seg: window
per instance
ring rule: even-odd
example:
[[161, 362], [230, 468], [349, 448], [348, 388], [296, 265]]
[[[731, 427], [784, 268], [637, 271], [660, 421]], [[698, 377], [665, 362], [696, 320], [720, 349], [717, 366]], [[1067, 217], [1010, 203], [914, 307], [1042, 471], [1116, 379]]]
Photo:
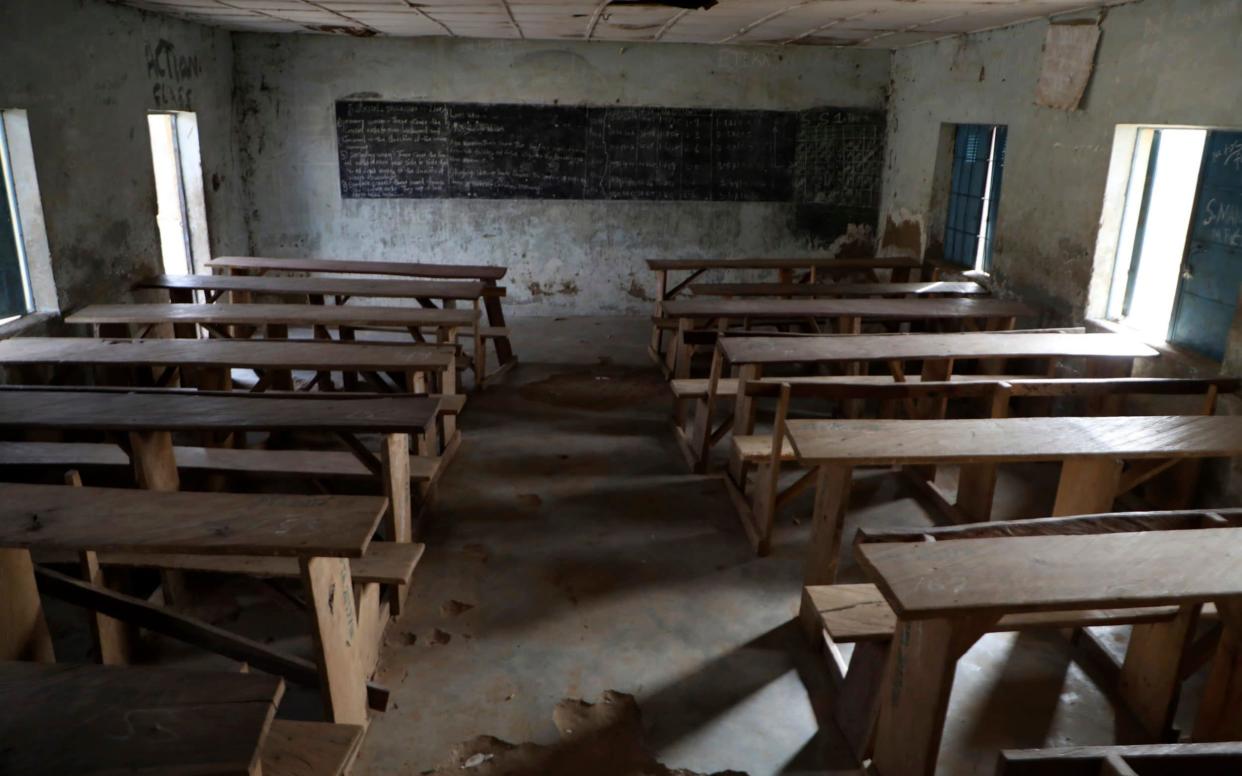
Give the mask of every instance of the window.
[[0, 122], [0, 176], [3, 180], [0, 189], [0, 324], [31, 312], [34, 308], [34, 304], [21, 228], [16, 191], [13, 178], [11, 157], [3, 122]]
[[1157, 340], [1167, 340], [1218, 360], [1223, 356], [1242, 281], [1242, 133], [1190, 128], [1139, 127], [1136, 131], [1105, 315]]
[[998, 205], [1003, 175], [1007, 130], [1004, 126], [982, 125], [958, 125], [955, 132], [953, 158], [945, 241], [945, 258], [948, 262], [979, 271], [989, 271], [991, 267], [993, 241], [997, 220]]
[[199, 267], [210, 257], [196, 115], [190, 112], [153, 112], [148, 114], [148, 121], [157, 198], [157, 216], [164, 270], [169, 274], [190, 274], [194, 272], [197, 258]]

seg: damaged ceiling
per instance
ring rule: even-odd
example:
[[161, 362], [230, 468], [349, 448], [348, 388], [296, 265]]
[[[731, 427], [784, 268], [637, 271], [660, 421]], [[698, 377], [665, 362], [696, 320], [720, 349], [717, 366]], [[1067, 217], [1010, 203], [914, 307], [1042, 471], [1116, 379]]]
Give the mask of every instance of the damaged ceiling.
[[134, 7], [239, 31], [338, 34], [361, 36], [444, 36], [470, 38], [505, 38], [593, 40], [637, 42], [682, 42], [745, 45], [824, 45], [900, 48], [953, 35], [995, 28], [1034, 19], [1116, 4], [1129, 0], [826, 0], [429, 0], [420, 3], [413, 0], [112, 0]]

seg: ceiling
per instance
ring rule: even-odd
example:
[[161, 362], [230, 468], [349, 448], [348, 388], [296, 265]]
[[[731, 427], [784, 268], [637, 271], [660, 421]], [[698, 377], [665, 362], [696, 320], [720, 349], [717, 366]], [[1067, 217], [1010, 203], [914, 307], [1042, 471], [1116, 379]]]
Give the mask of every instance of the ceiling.
[[713, 3], [705, 0], [113, 0], [131, 6], [233, 30], [290, 33], [318, 33], [363, 36], [428, 36], [704, 43], [751, 45], [828, 45], [899, 48], [957, 34], [979, 31], [1077, 10], [1116, 4], [1129, 0], [718, 0], [710, 8], [686, 7]]

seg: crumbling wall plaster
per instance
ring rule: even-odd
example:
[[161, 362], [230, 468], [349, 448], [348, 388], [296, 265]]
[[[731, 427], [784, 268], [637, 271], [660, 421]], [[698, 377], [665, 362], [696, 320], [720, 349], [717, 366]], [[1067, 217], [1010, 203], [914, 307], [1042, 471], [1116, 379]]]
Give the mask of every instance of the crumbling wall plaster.
[[706, 107], [794, 110], [826, 105], [884, 109], [890, 54], [882, 51], [793, 48], [785, 50], [703, 46], [426, 39], [368, 39], [240, 34], [235, 37], [241, 148], [247, 187], [251, 251], [261, 254], [509, 265], [507, 306], [518, 314], [647, 313], [655, 279], [642, 262], [651, 257], [794, 255], [839, 249], [819, 235], [794, 204], [762, 203], [508, 200], [342, 200], [339, 188], [334, 106], [339, 99], [430, 100], [468, 102]]
[[151, 154], [146, 116], [149, 110], [193, 110], [198, 116], [210, 235], [216, 252], [242, 251], [246, 234], [232, 133], [232, 44], [227, 32], [94, 0], [4, 0], [0, 5], [0, 107], [27, 110], [56, 286], [61, 310], [87, 303], [122, 299], [133, 281], [161, 266]]
[[994, 270], [1001, 287], [1047, 306], [1051, 323], [1082, 321], [1095, 274], [1094, 257], [1115, 128], [1124, 123], [1242, 127], [1238, 42], [1242, 40], [1242, 8], [1237, 0], [1142, 0], [1110, 8], [1104, 16], [1094, 73], [1080, 110], [1067, 112], [1034, 105], [1046, 20], [899, 50], [894, 55], [881, 223], [908, 224], [912, 212], [926, 220], [928, 244], [939, 244], [943, 236], [943, 202], [935, 203], [938, 138], [944, 124], [971, 123], [1008, 125], [1007, 157], [994, 250]]

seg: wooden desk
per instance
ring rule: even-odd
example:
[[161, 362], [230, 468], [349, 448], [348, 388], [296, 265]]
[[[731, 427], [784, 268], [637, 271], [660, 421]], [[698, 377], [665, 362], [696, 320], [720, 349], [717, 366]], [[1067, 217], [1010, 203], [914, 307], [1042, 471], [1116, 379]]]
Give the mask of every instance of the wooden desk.
[[[173, 635], [194, 633], [198, 643], [290, 679], [321, 685], [329, 721], [365, 725], [367, 720], [367, 678], [375, 668], [367, 652], [377, 652], [382, 633], [378, 590], [358, 597], [368, 605], [356, 608], [349, 559], [363, 557], [386, 509], [386, 499], [366, 496], [302, 496], [259, 494], [151, 492], [120, 489], [14, 484], [0, 484], [0, 548], [6, 548], [6, 576], [19, 577], [21, 567], [29, 568], [29, 550], [64, 550], [80, 553], [91, 578], [84, 581], [42, 568], [33, 570], [23, 590], [32, 595], [37, 577], [41, 591], [112, 617]], [[317, 660], [309, 678], [303, 662], [180, 615], [98, 585], [96, 552], [106, 550], [129, 553], [297, 557], [307, 596]], [[116, 653], [116, 643], [101, 635], [97, 638], [105, 661], [124, 658]], [[28, 613], [18, 622], [5, 622], [4, 633], [28, 633], [32, 619]], [[21, 610], [39, 609], [36, 600]], [[6, 606], [5, 620], [13, 619]]]
[[1061, 471], [1053, 516], [1108, 512], [1123, 485], [1123, 461], [1228, 457], [1242, 455], [1242, 416], [1050, 417], [1000, 419], [788, 421], [785, 427], [800, 463], [818, 469], [812, 533], [805, 576], [807, 586], [835, 582], [842, 528], [855, 467], [962, 464], [961, 487], [994, 488], [994, 480], [984, 476], [972, 477], [972, 470], [1010, 462], [1061, 461]]
[[[19, 431], [41, 430], [115, 433], [127, 448], [139, 486], [155, 490], [178, 490], [180, 482], [170, 433], [177, 432], [323, 432], [334, 436], [377, 477], [390, 500], [385, 526], [387, 539], [408, 542], [415, 531], [409, 476], [409, 437], [417, 435], [424, 450], [434, 441], [436, 417], [441, 400], [426, 397], [340, 398], [329, 395], [296, 398], [255, 394], [222, 394], [144, 390], [47, 389], [0, 387], [0, 430]], [[379, 457], [368, 451], [356, 435], [366, 433], [384, 434], [383, 452]], [[446, 457], [455, 447], [455, 439], [446, 440]]]
[[[649, 352], [658, 364], [663, 359], [661, 327], [658, 322], [665, 317], [663, 305], [689, 287], [691, 283], [708, 270], [777, 270], [781, 283], [793, 283], [796, 271], [805, 270], [810, 281], [820, 276], [835, 277], [857, 273], [869, 275], [872, 280], [878, 280], [876, 270], [888, 270], [892, 282], [904, 282], [910, 280], [910, 273], [922, 267], [922, 261], [910, 258], [830, 258], [824, 257], [790, 258], [769, 257], [765, 258], [700, 259], [648, 259], [647, 266], [657, 274], [657, 286], [652, 333]], [[670, 288], [668, 272], [689, 272], [691, 274]]]
[[279, 678], [259, 674], [169, 670], [162, 668], [0, 662], [0, 693], [7, 707], [0, 715], [0, 771], [8, 776], [46, 776], [50, 774], [79, 774], [83, 776], [125, 773], [172, 774], [259, 774], [261, 751], [285, 688]]
[[696, 283], [688, 287], [695, 296], [710, 296], [730, 298], [743, 297], [800, 297], [823, 298], [852, 297], [948, 297], [987, 296], [991, 291], [976, 282], [956, 282], [932, 281], [928, 282], [820, 283], [768, 283], [764, 282], [744, 283]]
[[[266, 390], [277, 373], [306, 370], [325, 376], [334, 371], [360, 372], [380, 391], [394, 390], [380, 377], [381, 373], [396, 374], [404, 379], [395, 389], [412, 392], [430, 392], [425, 379], [430, 375], [439, 394], [457, 393], [455, 359], [452, 352], [378, 344], [301, 341], [248, 341], [213, 339], [200, 340], [178, 339], [115, 340], [111, 339], [35, 337], [0, 340], [0, 365], [25, 365], [143, 367], [161, 367], [165, 370], [154, 380], [157, 386], [168, 385], [181, 369], [206, 370], [210, 387], [226, 388], [231, 384], [228, 369], [253, 369], [261, 378], [256, 390]], [[320, 376], [303, 388], [308, 389], [321, 382]]]
[[[1048, 361], [1049, 375], [1064, 359], [1079, 358], [1086, 360], [1086, 375], [1092, 377], [1123, 377], [1131, 374], [1134, 359], [1158, 357], [1158, 351], [1134, 339], [1115, 334], [1045, 333], [1010, 332], [968, 332], [949, 334], [909, 334], [806, 337], [732, 337], [721, 339], [718, 347], [724, 359], [732, 366], [740, 383], [761, 379], [765, 368], [782, 365], [807, 365], [884, 363], [896, 381], [905, 381], [904, 361], [922, 361], [921, 375], [924, 380], [946, 380], [952, 375], [955, 364], [963, 360], [1039, 359]], [[754, 427], [754, 403], [740, 390], [736, 398], [733, 426], [734, 434], [751, 434]]]
[[[1183, 613], [1172, 621], [1135, 626], [1121, 678], [1121, 692], [1155, 737], [1162, 734], [1171, 717], [1186, 642], [1203, 603], [1215, 603], [1225, 628], [1193, 732], [1197, 740], [1236, 740], [1242, 733], [1242, 716], [1228, 695], [1242, 673], [1242, 532], [1223, 516], [1207, 516], [1201, 527], [1161, 527], [1158, 513], [1151, 514], [1148, 526], [1064, 532], [1053, 526], [1047, 534], [1003, 535], [1003, 530], [977, 538], [945, 537], [935, 528], [926, 533], [934, 541], [862, 542], [855, 547], [861, 566], [881, 590], [898, 617], [876, 728], [873, 765], [881, 776], [933, 775], [957, 659], [1001, 618], [1011, 614], [1175, 605]], [[1076, 523], [1110, 520], [1104, 516], [1077, 519]]]
[[886, 321], [920, 321], [948, 323], [963, 326], [983, 321], [988, 329], [1012, 329], [1018, 317], [1034, 315], [1037, 311], [1025, 303], [993, 299], [921, 298], [890, 299], [874, 298], [844, 299], [735, 299], [693, 298], [667, 302], [664, 306], [664, 314], [679, 321], [676, 341], [670, 347], [666, 367], [676, 378], [689, 377], [691, 346], [686, 340], [686, 334], [698, 323], [716, 321], [719, 328], [726, 328], [730, 320], [744, 319], [747, 323], [771, 321], [805, 320], [818, 332], [820, 321], [833, 321], [838, 334], [859, 334], [863, 322]]
[[501, 302], [506, 290], [497, 283], [507, 274], [507, 267], [500, 266], [410, 263], [405, 262], [253, 257], [219, 257], [208, 262], [209, 267], [218, 272], [262, 275], [269, 271], [306, 272], [329, 274], [344, 273], [362, 275], [380, 275], [458, 280], [480, 280], [485, 286], [483, 303], [499, 363], [498, 372], [512, 368], [516, 363]]

